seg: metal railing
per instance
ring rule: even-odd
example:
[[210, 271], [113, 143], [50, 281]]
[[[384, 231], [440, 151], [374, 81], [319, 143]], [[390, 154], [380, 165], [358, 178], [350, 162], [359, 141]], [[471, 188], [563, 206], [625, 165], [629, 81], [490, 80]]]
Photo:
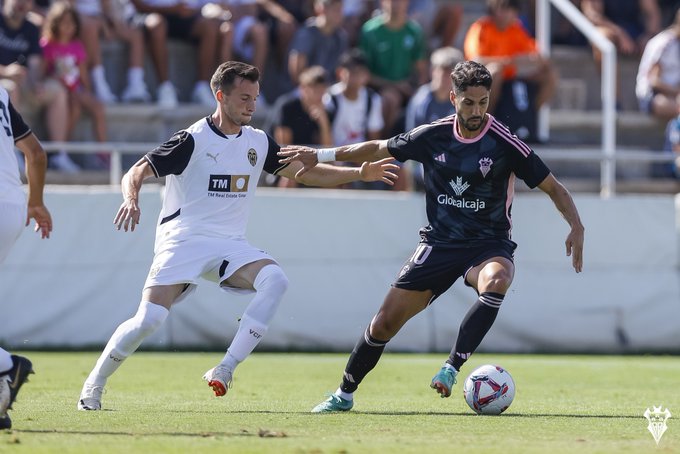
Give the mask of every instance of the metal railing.
[[[54, 151], [65, 150], [72, 153], [90, 154], [101, 153], [103, 149], [110, 153], [109, 185], [120, 185], [123, 173], [123, 154], [143, 154], [157, 147], [157, 143], [91, 142], [42, 142], [43, 148], [47, 151]], [[533, 147], [545, 162], [571, 162], [590, 163], [603, 161], [603, 153], [601, 148], [594, 147], [573, 149], [562, 146], [547, 146]], [[660, 163], [674, 162], [675, 158], [674, 154], [640, 149], [620, 150], [609, 158], [613, 164], [614, 169], [617, 162]], [[607, 195], [613, 195], [612, 191]]]
[[[615, 195], [616, 189], [616, 112], [615, 108], [616, 98], [616, 73], [617, 61], [616, 48], [583, 14], [570, 0], [539, 0], [536, 5], [536, 28], [537, 40], [540, 52], [547, 57], [550, 55], [550, 7], [551, 3], [558, 10], [595, 46], [602, 52], [601, 92], [603, 120], [601, 152], [600, 158], [601, 162], [601, 196], [606, 198]], [[546, 107], [539, 115], [539, 132], [543, 137], [547, 136], [547, 130], [549, 111]]]

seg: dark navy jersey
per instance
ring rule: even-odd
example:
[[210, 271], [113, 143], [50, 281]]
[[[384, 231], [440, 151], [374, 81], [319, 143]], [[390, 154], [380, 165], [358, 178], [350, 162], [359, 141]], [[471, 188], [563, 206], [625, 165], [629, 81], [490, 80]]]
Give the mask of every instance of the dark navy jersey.
[[453, 243], [468, 242], [472, 244], [476, 240], [511, 238], [511, 214], [515, 176], [520, 178], [531, 188], [537, 187], [551, 172], [538, 156], [525, 143], [509, 132], [508, 128], [489, 114], [482, 132], [474, 139], [463, 138], [458, 131], [456, 116], [452, 115], [432, 123], [418, 127], [388, 140], [389, 152], [399, 161], [414, 160], [423, 163], [427, 214], [429, 225], [421, 229], [421, 237], [428, 243]]

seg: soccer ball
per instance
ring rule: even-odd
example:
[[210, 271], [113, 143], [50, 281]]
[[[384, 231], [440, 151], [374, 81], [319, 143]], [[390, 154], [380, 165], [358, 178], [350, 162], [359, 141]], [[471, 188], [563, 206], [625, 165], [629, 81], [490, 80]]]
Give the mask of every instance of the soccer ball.
[[464, 385], [464, 396], [467, 403], [472, 410], [479, 414], [490, 415], [499, 415], [508, 408], [514, 399], [515, 391], [515, 384], [508, 371], [499, 366], [493, 365], [484, 365], [474, 370], [466, 379]]

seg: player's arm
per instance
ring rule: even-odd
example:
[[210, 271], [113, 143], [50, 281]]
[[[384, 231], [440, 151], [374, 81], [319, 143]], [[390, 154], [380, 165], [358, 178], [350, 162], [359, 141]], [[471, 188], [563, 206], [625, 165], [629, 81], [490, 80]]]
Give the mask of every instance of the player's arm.
[[26, 226], [28, 226], [31, 218], [36, 220], [35, 232], [40, 231], [42, 238], [49, 238], [49, 235], [52, 230], [52, 221], [51, 216], [43, 201], [43, 194], [47, 162], [46, 154], [42, 146], [34, 134], [29, 131], [26, 135], [17, 140], [15, 144], [18, 149], [24, 154], [25, 160], [25, 171], [28, 184], [28, 200]]
[[143, 157], [129, 169], [123, 177], [121, 183], [121, 188], [124, 199], [113, 221], [119, 231], [121, 227], [126, 231], [134, 231], [136, 226], [139, 222], [141, 212], [138, 203], [139, 194], [143, 181], [148, 178], [155, 176], [153, 169], [146, 157]]
[[570, 194], [566, 188], [551, 174], [550, 174], [537, 186], [549, 196], [563, 217], [570, 226], [571, 230], [566, 239], [565, 243], [567, 256], [572, 256], [572, 265], [577, 273], [582, 271], [583, 261], [584, 227], [581, 221], [578, 211]]
[[396, 173], [400, 167], [392, 163], [393, 158], [389, 157], [375, 162], [365, 162], [359, 167], [343, 167], [325, 164], [318, 164], [308, 171], [301, 175], [298, 173], [303, 169], [303, 164], [297, 161], [291, 163], [287, 166], [279, 171], [278, 175], [292, 179], [307, 186], [330, 187], [337, 186], [348, 183], [358, 181], [372, 182], [373, 181], [381, 181], [389, 185], [393, 185], [394, 181], [397, 177]]
[[315, 149], [310, 147], [295, 145], [283, 147], [277, 154], [283, 158], [278, 161], [282, 164], [291, 163], [298, 160], [302, 165], [295, 175], [296, 179], [300, 178], [306, 173], [316, 166], [320, 162], [342, 161], [355, 162], [372, 162], [387, 158], [391, 156], [388, 149], [387, 140], [374, 140], [333, 148]]

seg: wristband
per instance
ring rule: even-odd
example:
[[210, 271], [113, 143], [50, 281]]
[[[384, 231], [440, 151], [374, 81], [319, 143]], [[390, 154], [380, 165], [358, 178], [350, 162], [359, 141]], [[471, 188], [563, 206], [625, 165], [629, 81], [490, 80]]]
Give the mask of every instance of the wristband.
[[328, 162], [335, 161], [336, 159], [336, 153], [334, 148], [321, 148], [323, 149], [318, 149], [316, 153], [318, 162]]

